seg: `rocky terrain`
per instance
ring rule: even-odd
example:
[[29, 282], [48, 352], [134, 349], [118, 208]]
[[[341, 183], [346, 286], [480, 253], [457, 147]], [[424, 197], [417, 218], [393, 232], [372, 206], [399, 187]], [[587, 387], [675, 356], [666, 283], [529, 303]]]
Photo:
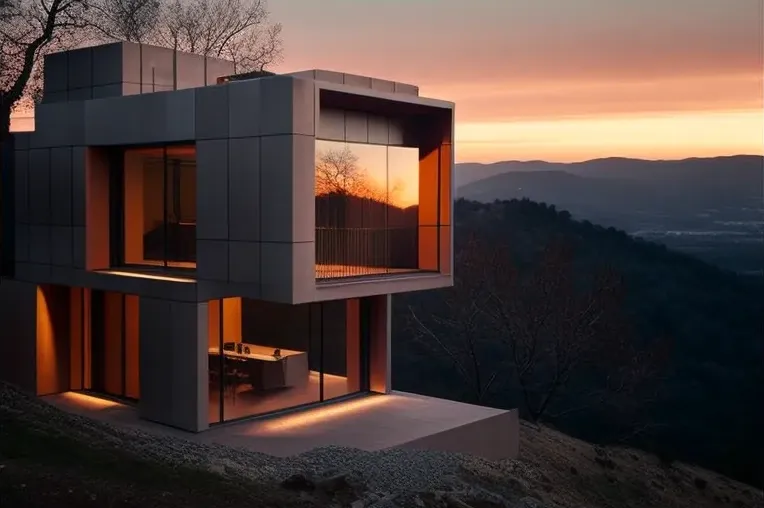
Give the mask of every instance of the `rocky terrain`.
[[523, 426], [520, 459], [494, 462], [463, 455], [421, 451], [391, 450], [373, 453], [335, 447], [317, 449], [293, 458], [282, 458], [113, 427], [61, 411], [8, 385], [0, 385], [0, 506], [73, 506], [242, 507], [266, 506], [281, 507], [437, 507], [460, 508], [515, 507], [531, 508], [556, 507], [757, 507], [764, 501], [761, 492], [716, 474], [681, 464], [666, 464], [643, 452], [627, 449], [598, 448], [543, 427]]

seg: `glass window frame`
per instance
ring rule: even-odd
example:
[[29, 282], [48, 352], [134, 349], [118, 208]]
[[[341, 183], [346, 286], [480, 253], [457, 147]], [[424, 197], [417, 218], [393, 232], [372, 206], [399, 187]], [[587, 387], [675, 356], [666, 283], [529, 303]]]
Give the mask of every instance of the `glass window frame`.
[[[452, 146], [448, 143], [441, 143], [430, 147], [428, 153], [436, 152], [432, 162], [437, 169], [435, 186], [436, 190], [435, 207], [430, 214], [435, 217], [435, 224], [417, 224], [416, 247], [418, 259], [417, 267], [404, 271], [409, 274], [422, 273], [431, 273], [449, 274], [451, 269], [450, 264], [450, 247], [443, 242], [450, 242], [451, 234], [450, 216], [452, 205], [444, 206], [444, 200], [452, 200], [452, 182], [443, 180], [453, 178], [453, 166], [451, 162]], [[341, 141], [334, 139], [315, 137], [317, 155], [321, 144], [331, 144], [338, 147], [369, 146], [385, 147], [386, 151], [386, 193], [390, 192], [390, 150], [404, 148], [419, 150], [419, 170], [417, 187], [421, 186], [421, 178], [426, 155], [424, 147], [409, 144], [393, 145], [378, 143]], [[334, 276], [319, 276], [317, 265], [315, 283], [334, 283], [345, 280], [395, 276], [399, 273], [391, 266], [378, 273], [350, 273]], [[435, 268], [423, 268], [421, 234], [423, 229], [434, 230], [434, 235], [428, 235], [435, 250], [431, 262], [435, 263]], [[385, 250], [388, 258], [391, 250], [390, 239], [386, 238]], [[386, 215], [385, 228], [390, 229], [390, 219]], [[444, 176], [444, 167], [448, 168]], [[316, 241], [316, 250], [320, 246]], [[389, 258], [387, 264], [392, 264]]]
[[[324, 358], [326, 353], [324, 348], [326, 331], [324, 324], [325, 305], [332, 302], [314, 302], [306, 304], [308, 320], [308, 331], [318, 330], [318, 337], [309, 337], [309, 344], [318, 346], [318, 351], [312, 352], [319, 360], [319, 400], [307, 402], [270, 411], [231, 418], [226, 418], [225, 403], [226, 389], [224, 377], [224, 358], [223, 354], [225, 338], [225, 313], [223, 309], [224, 298], [208, 301], [208, 308], [215, 306], [219, 317], [216, 332], [218, 349], [221, 353], [216, 363], [218, 374], [218, 386], [214, 389], [218, 396], [215, 417], [207, 422], [210, 427], [250, 419], [267, 417], [313, 407], [319, 407], [326, 404], [357, 397], [371, 392], [370, 375], [370, 341], [372, 331], [370, 325], [371, 308], [368, 303], [368, 298], [357, 298], [358, 320], [357, 318], [359, 344], [358, 361], [359, 389], [343, 395], [326, 398], [324, 388], [324, 377], [325, 371]], [[207, 361], [206, 380], [210, 382], [209, 366], [211, 362]], [[212, 415], [212, 408], [208, 408], [207, 414]], [[211, 332], [211, 327], [207, 327], [207, 333]], [[208, 405], [212, 399], [208, 397]], [[346, 302], [351, 299], [341, 301]]]
[[[179, 148], [194, 148], [194, 160], [196, 164], [196, 142], [186, 142], [168, 143], [113, 147], [109, 151], [109, 203], [110, 209], [109, 226], [109, 234], [110, 268], [121, 268], [152, 273], [195, 273], [197, 268], [195, 259], [193, 267], [170, 266], [168, 239], [168, 203], [169, 185], [177, 182], [168, 182], [168, 151]], [[162, 202], [163, 218], [162, 227], [164, 231], [163, 238], [163, 253], [161, 264], [136, 263], [126, 262], [126, 251], [127, 245], [125, 221], [125, 155], [131, 150], [140, 150], [143, 149], [162, 149]], [[194, 245], [196, 242], [196, 226], [194, 232]], [[180, 201], [180, 196], [173, 193], [176, 199]], [[198, 210], [193, 214], [198, 218]], [[196, 172], [194, 178], [198, 180]], [[196, 204], [196, 195], [193, 200]]]

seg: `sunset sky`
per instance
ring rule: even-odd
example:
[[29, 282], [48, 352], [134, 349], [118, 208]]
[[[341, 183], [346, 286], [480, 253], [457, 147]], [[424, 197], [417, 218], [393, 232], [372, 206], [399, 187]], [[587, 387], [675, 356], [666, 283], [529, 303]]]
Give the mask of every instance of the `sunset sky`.
[[453, 101], [457, 104], [456, 161], [529, 160], [573, 161], [606, 156], [661, 158], [764, 153], [762, 0], [269, 0], [273, 20], [284, 24], [284, 61], [274, 71], [324, 68], [420, 84], [421, 94]]

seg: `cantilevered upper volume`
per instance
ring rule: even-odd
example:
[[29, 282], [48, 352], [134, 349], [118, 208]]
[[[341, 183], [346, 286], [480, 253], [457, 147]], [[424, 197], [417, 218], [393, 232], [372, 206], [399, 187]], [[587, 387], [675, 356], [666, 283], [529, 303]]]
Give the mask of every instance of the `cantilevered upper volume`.
[[[0, 313], [6, 332], [0, 340], [0, 375], [42, 395], [78, 390], [123, 398], [137, 405], [141, 418], [197, 432], [219, 422], [317, 404], [344, 397], [390, 392], [390, 294], [452, 286], [453, 103], [419, 96], [416, 86], [375, 78], [318, 70], [281, 75], [265, 72], [236, 74], [232, 63], [139, 44], [118, 43], [50, 55], [45, 59], [44, 98], [35, 113], [35, 131], [13, 136], [10, 170], [3, 168], [4, 200], [4, 280], [0, 287]], [[416, 442], [437, 443], [423, 435]]]

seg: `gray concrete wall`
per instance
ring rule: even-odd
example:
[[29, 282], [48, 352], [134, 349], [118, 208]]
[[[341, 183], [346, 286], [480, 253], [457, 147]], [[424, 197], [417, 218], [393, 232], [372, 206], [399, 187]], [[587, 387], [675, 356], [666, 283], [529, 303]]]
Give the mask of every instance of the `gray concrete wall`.
[[194, 432], [208, 428], [207, 331], [207, 305], [142, 297], [140, 301], [140, 375], [141, 397], [139, 401], [139, 411], [142, 418]]
[[310, 70], [293, 72], [287, 74], [297, 77], [323, 82], [339, 84], [365, 89], [388, 93], [394, 93], [419, 96], [419, 87], [409, 84], [365, 76], [320, 69]]
[[7, 279], [1, 279], [0, 284], [0, 323], [2, 323], [2, 333], [0, 333], [0, 379], [17, 385], [23, 389], [33, 393], [37, 392], [36, 373], [36, 327], [37, 305], [37, 285], [30, 283]]
[[215, 84], [218, 77], [233, 74], [233, 62], [176, 51], [171, 49], [135, 43], [119, 42], [109, 44], [55, 53], [46, 56], [44, 62], [44, 103], [75, 101], [132, 95], [199, 87]]

